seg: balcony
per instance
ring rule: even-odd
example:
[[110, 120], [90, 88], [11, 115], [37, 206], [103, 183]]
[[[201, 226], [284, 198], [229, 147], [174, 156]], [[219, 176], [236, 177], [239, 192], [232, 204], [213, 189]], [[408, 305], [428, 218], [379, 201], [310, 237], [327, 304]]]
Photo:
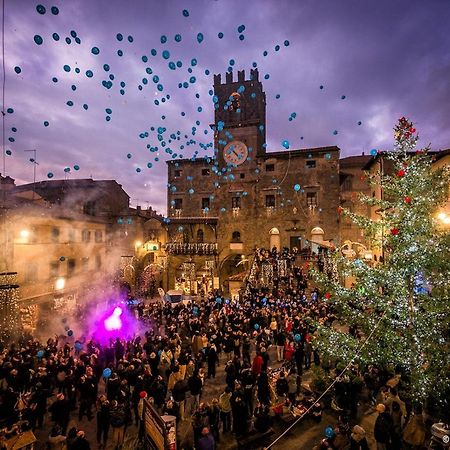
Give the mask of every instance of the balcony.
[[186, 243], [170, 242], [165, 245], [165, 250], [167, 254], [172, 255], [216, 255], [218, 251], [218, 243]]

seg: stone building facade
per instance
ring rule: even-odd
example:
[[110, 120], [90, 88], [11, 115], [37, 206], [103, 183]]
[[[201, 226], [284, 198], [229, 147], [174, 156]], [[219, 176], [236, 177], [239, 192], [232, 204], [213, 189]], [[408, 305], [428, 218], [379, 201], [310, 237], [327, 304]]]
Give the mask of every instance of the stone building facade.
[[266, 147], [266, 97], [256, 68], [247, 80], [243, 71], [238, 72], [236, 81], [228, 72], [224, 84], [219, 74], [214, 76], [214, 98], [216, 106], [213, 128], [215, 158], [189, 159], [168, 162], [168, 244], [166, 248], [169, 266], [169, 288], [182, 287], [191, 292], [209, 288], [213, 285], [227, 290], [227, 279], [247, 269], [246, 261], [256, 247], [314, 248], [316, 241], [338, 242], [339, 236], [339, 217], [337, 213], [340, 197], [339, 162], [340, 150], [337, 146], [269, 152]]

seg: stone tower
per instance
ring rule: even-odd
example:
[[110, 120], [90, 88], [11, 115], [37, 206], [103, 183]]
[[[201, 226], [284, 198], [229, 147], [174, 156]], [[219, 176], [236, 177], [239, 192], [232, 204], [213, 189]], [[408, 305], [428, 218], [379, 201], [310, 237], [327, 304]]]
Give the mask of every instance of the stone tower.
[[245, 80], [245, 70], [238, 71], [237, 80], [233, 80], [233, 73], [228, 71], [225, 75], [225, 83], [222, 83], [222, 78], [220, 74], [214, 75], [215, 113], [215, 148], [218, 154], [219, 167], [237, 167], [243, 164], [265, 154], [266, 130], [266, 96], [259, 78], [258, 69], [251, 69], [249, 80]]

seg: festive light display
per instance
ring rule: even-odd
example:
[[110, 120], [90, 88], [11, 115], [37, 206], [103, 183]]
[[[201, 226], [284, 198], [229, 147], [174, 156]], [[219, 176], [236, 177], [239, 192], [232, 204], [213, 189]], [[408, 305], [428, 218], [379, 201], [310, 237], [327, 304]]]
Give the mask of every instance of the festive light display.
[[[318, 272], [313, 273], [319, 284], [329, 295], [326, 301], [334, 303], [340, 322], [358, 326], [363, 336], [368, 336], [376, 326], [376, 332], [357, 357], [357, 361], [364, 366], [373, 364], [402, 373], [402, 386], [406, 387], [414, 402], [449, 410], [448, 321], [450, 310], [450, 231], [434, 217], [448, 199], [450, 171], [448, 166], [432, 168], [433, 158], [429, 149], [415, 151], [417, 138], [413, 124], [402, 117], [395, 128], [395, 151], [377, 155], [380, 169], [375, 173], [367, 173], [368, 181], [377, 193], [381, 191], [381, 198], [361, 195], [361, 201], [371, 206], [377, 220], [355, 214], [343, 208], [342, 213], [363, 229], [372, 246], [382, 257], [378, 263], [364, 263], [359, 259], [349, 260], [337, 250], [333, 258], [343, 277], [354, 276], [356, 280], [352, 288], [343, 287], [339, 281]], [[344, 362], [352, 360], [361, 342], [361, 338], [319, 323], [315, 342], [319, 349]], [[417, 279], [423, 280], [421, 288], [417, 287]], [[430, 289], [422, 288], [425, 283]]]

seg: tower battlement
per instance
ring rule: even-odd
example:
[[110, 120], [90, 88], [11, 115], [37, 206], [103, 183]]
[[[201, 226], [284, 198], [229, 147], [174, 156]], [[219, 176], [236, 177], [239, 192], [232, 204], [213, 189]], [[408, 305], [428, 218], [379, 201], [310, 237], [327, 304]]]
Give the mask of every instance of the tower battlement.
[[225, 82], [222, 83], [222, 74], [214, 74], [214, 86], [224, 85], [249, 81], [259, 81], [259, 72], [257, 68], [253, 69], [250, 69], [250, 76], [248, 80], [245, 79], [245, 70], [237, 71], [237, 78], [238, 79], [234, 80], [234, 72], [225, 72]]

